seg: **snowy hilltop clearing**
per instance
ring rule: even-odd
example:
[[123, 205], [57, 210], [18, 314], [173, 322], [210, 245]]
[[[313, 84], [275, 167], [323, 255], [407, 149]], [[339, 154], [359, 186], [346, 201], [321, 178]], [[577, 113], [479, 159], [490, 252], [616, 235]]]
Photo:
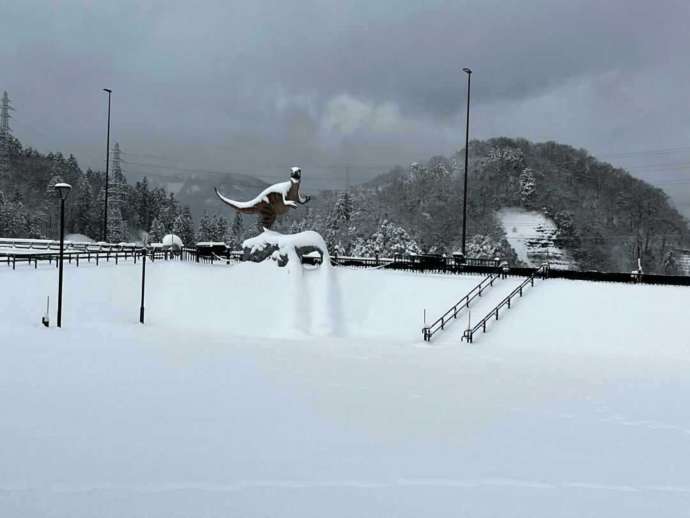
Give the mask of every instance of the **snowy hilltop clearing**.
[[[305, 270], [298, 286], [293, 272], [269, 262], [231, 266], [157, 261], [147, 265], [147, 324], [138, 324], [140, 265], [67, 266], [62, 330], [40, 326], [46, 295], [55, 293], [58, 275], [53, 267], [0, 269], [0, 416], [0, 517], [241, 517], [464, 516], [480, 517], [682, 516], [690, 506], [690, 413], [687, 288], [605, 284], [552, 280], [539, 281], [471, 345], [458, 342], [467, 314], [426, 344], [420, 335], [424, 310], [435, 318], [479, 281], [479, 277], [430, 275], [340, 268]], [[520, 281], [506, 278], [487, 291], [472, 309], [473, 321]]]
[[516, 207], [498, 210], [497, 215], [505, 233], [508, 242], [521, 262], [529, 266], [536, 267], [547, 261], [552, 267], [564, 269], [577, 269], [577, 265], [568, 252], [557, 246], [555, 242], [559, 234], [556, 224], [548, 217], [537, 211], [531, 211]]

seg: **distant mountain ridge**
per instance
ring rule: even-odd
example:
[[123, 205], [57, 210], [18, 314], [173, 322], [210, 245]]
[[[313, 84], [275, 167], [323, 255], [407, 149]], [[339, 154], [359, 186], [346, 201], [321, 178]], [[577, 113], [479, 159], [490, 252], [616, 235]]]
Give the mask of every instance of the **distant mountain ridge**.
[[[174, 194], [181, 205], [188, 206], [197, 221], [205, 213], [227, 215], [227, 208], [220, 203], [214, 192], [215, 187], [231, 198], [239, 200], [252, 199], [270, 184], [260, 179], [246, 175], [234, 173], [228, 173], [224, 175], [188, 175], [174, 174], [170, 175], [146, 174], [146, 176], [153, 185], [159, 186]], [[144, 175], [126, 175], [131, 181], [140, 180]]]

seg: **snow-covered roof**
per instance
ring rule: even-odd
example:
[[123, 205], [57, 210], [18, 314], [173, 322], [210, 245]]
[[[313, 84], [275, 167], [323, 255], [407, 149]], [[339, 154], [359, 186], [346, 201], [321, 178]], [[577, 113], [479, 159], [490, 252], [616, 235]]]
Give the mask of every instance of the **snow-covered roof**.
[[224, 242], [216, 242], [209, 241], [205, 242], [197, 242], [196, 245], [197, 247], [201, 246], [202, 247], [225, 246], [227, 246], [228, 245]]

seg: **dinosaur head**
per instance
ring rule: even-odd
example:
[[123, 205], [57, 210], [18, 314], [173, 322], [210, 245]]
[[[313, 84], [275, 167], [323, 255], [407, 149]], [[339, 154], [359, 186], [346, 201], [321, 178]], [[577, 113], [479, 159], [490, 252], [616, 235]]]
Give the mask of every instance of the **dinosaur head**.
[[300, 181], [301, 177], [301, 168], [297, 167], [292, 167], [291, 170], [290, 178], [295, 181]]

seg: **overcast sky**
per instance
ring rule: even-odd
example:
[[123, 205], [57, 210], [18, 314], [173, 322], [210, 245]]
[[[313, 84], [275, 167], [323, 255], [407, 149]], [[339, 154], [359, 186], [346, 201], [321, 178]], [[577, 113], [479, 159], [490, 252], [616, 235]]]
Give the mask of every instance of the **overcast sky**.
[[584, 148], [668, 189], [681, 204], [689, 200], [675, 193], [690, 191], [690, 3], [686, 0], [523, 0], [519, 1], [299, 0], [206, 0], [197, 2], [170, 0], [7, 0], [0, 9], [0, 90], [7, 89], [15, 105], [13, 131], [27, 146], [75, 154], [84, 167], [102, 168], [105, 154], [106, 95], [101, 88], [112, 88], [112, 140], [121, 143], [130, 173], [194, 170], [242, 172], [270, 179], [284, 176], [291, 164], [303, 164], [306, 178], [319, 176], [319, 186], [343, 187], [345, 164], [354, 183], [395, 165], [450, 154], [464, 144], [466, 78], [460, 68], [472, 67], [471, 137], [520, 136], [536, 141], [553, 140]]

